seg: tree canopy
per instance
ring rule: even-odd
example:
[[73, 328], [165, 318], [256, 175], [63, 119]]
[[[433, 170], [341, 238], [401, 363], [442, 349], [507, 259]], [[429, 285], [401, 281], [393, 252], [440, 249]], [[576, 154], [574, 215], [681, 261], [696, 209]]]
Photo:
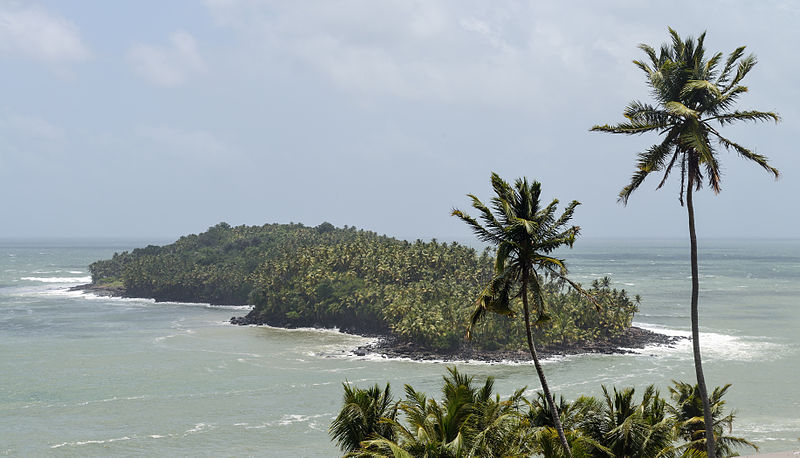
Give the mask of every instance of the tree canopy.
[[[463, 343], [472, 304], [492, 275], [491, 251], [479, 252], [462, 244], [400, 240], [352, 227], [336, 228], [328, 224], [310, 227], [297, 224], [232, 227], [222, 222], [200, 234], [184, 236], [174, 243], [163, 246], [150, 246], [116, 254], [111, 259], [94, 262], [90, 267], [94, 284], [120, 284], [125, 295], [167, 301], [207, 302], [214, 304], [250, 304], [255, 306], [250, 316], [259, 323], [290, 327], [308, 326], [331, 327], [362, 333], [386, 333], [435, 349], [451, 349]], [[552, 325], [537, 327], [533, 337], [541, 344], [569, 344], [618, 335], [628, 328], [637, 307], [624, 290], [613, 289], [607, 283], [597, 282], [592, 288], [593, 294], [607, 297], [610, 303], [599, 312], [556, 282], [544, 282], [549, 299]], [[524, 327], [516, 321], [499, 316], [488, 318], [473, 330], [475, 347], [489, 349], [518, 349], [526, 337]]]

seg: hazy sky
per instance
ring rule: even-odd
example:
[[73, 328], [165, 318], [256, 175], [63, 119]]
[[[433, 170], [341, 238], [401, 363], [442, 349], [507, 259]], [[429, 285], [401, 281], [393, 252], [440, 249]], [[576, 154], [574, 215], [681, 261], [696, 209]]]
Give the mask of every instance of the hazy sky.
[[678, 180], [655, 192], [657, 177], [651, 177], [623, 208], [615, 199], [631, 175], [636, 153], [656, 141], [656, 136], [624, 137], [588, 132], [592, 124], [620, 122], [624, 106], [633, 99], [649, 99], [643, 75], [630, 61], [643, 57], [636, 44], [666, 42], [668, 25], [685, 36], [708, 31], [707, 49], [727, 53], [742, 44], [760, 60], [745, 82], [751, 89], [738, 106], [780, 112], [783, 123], [726, 127], [727, 135], [769, 157], [784, 175], [777, 181], [732, 153], [723, 153], [723, 193], [715, 196], [705, 188], [696, 199], [699, 237], [798, 237], [799, 156], [793, 145], [799, 129], [800, 7], [797, 2], [749, 1], [662, 2], [618, 1], [553, 2], [465, 1], [261, 1], [251, 0], [163, 1], [57, 1], [21, 2], [0, 0], [0, 196], [0, 237], [45, 236], [179, 237], [227, 220], [231, 225], [287, 222], [347, 224], [403, 237], [468, 237], [465, 225], [449, 215], [453, 206], [468, 209], [467, 192], [488, 200], [492, 170], [510, 180], [523, 175], [542, 182], [545, 197], [582, 201], [575, 218], [586, 237], [683, 237], [686, 233], [686, 211], [678, 205]]

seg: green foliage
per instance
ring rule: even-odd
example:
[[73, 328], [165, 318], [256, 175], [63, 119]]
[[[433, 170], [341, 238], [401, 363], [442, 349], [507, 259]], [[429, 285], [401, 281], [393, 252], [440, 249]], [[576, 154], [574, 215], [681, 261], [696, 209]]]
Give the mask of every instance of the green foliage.
[[[297, 225], [232, 226], [222, 223], [201, 234], [185, 236], [172, 244], [161, 247], [151, 246], [115, 255], [109, 260], [97, 261], [90, 266], [94, 283], [121, 282], [127, 295], [173, 301], [208, 302], [214, 304], [254, 304], [253, 316], [260, 322], [282, 326], [326, 326], [357, 332], [389, 333], [434, 349], [451, 349], [462, 344], [471, 305], [492, 274], [491, 252], [477, 253], [474, 249], [457, 244], [417, 241], [412, 243], [353, 228], [340, 229], [324, 223], [314, 228]], [[576, 342], [615, 335], [629, 326], [636, 308], [625, 292], [599, 286], [591, 288], [595, 293], [608, 296], [609, 303], [599, 312], [578, 295], [567, 291], [559, 283], [544, 283], [550, 302], [551, 323], [536, 328], [536, 342], [545, 345]], [[524, 332], [521, 321], [489, 318], [475, 330], [474, 346], [516, 349], [522, 345]]]
[[[681, 449], [691, 452], [705, 452], [705, 426], [702, 401], [697, 386], [682, 382], [673, 381], [673, 385], [670, 389], [670, 393], [674, 406], [668, 406], [675, 420], [675, 425], [677, 433], [686, 443]], [[713, 430], [716, 444], [716, 452], [718, 457], [733, 456], [735, 448], [748, 447], [758, 450], [757, 446], [743, 438], [726, 435], [725, 431], [731, 432], [735, 415], [733, 411], [725, 415], [724, 408], [726, 403], [722, 398], [731, 385], [728, 384], [722, 387], [716, 387], [709, 397], [714, 428]]]
[[[377, 386], [368, 390], [361, 390], [345, 385], [345, 402], [339, 415], [331, 426], [330, 433], [348, 457], [517, 457], [537, 455], [548, 457], [567, 457], [555, 430], [549, 405], [541, 392], [531, 401], [522, 395], [526, 388], [520, 389], [504, 400], [494, 393], [494, 380], [489, 376], [482, 386], [474, 384], [474, 378], [449, 368], [442, 387], [441, 400], [433, 399], [407, 385], [405, 399], [395, 402], [387, 398], [388, 388], [382, 393]], [[603, 388], [603, 397], [582, 396], [571, 403], [560, 397], [559, 412], [573, 456], [577, 458], [624, 457], [634, 458], [706, 456], [702, 446], [702, 408], [694, 386], [675, 381], [670, 390], [673, 405], [652, 386], [646, 387], [638, 400], [635, 388]], [[715, 419], [720, 445], [717, 456], [730, 456], [733, 446], [755, 446], [744, 439], [722, 436], [722, 428], [732, 428], [733, 415], [724, 413], [722, 397], [730, 385], [714, 390]], [[364, 425], [364, 416], [350, 415], [353, 392], [360, 393], [367, 402], [359, 405], [359, 411], [377, 412], [383, 410], [387, 412], [381, 419], [371, 415], [372, 426]], [[363, 430], [385, 428], [381, 433], [374, 433], [357, 444], [342, 441], [340, 431]], [[403, 420], [396, 414], [402, 412]]]
[[388, 421], [393, 421], [397, 413], [397, 404], [393, 402], [389, 384], [382, 391], [377, 384], [373, 387], [366, 389], [360, 389], [345, 383], [343, 405], [342, 409], [330, 426], [330, 435], [344, 452], [350, 452], [359, 448], [362, 441], [379, 437], [394, 439], [394, 433]]
[[645, 44], [639, 46], [648, 56], [633, 63], [643, 71], [655, 102], [653, 105], [634, 100], [624, 110], [625, 121], [616, 125], [596, 125], [590, 130], [617, 134], [634, 135], [650, 132], [658, 133], [664, 139], [639, 154], [635, 171], [630, 182], [618, 195], [624, 204], [651, 172], [665, 172], [658, 188], [662, 187], [673, 168], [678, 170], [681, 177], [681, 203], [683, 199], [684, 186], [693, 186], [699, 189], [704, 180], [715, 193], [720, 191], [721, 174], [718, 153], [721, 149], [735, 152], [743, 158], [753, 162], [777, 178], [780, 172], [770, 165], [767, 158], [727, 138], [720, 133], [720, 127], [737, 122], [780, 121], [777, 113], [752, 110], [739, 111], [733, 108], [740, 96], [749, 90], [741, 82], [757, 62], [754, 55], [744, 56], [744, 46], [737, 48], [723, 61], [722, 52], [707, 57], [704, 46], [705, 32], [696, 39], [690, 38], [682, 39], [674, 30], [669, 29], [671, 43], [664, 44], [658, 51]]
[[437, 457], [529, 456], [533, 451], [530, 447], [529, 432], [519, 411], [522, 395], [522, 389], [503, 402], [493, 391], [494, 380], [490, 376], [481, 387], [473, 385], [473, 377], [461, 374], [454, 368], [449, 368], [449, 375], [444, 378], [441, 401], [436, 401], [406, 385], [406, 399], [399, 403], [399, 409], [404, 413], [405, 425], [393, 419], [386, 418], [381, 421], [392, 426], [394, 438], [380, 437], [362, 442], [359, 450], [352, 452], [351, 456], [376, 457], [380, 456]]
[[[615, 337], [629, 327], [634, 315], [638, 310], [638, 304], [628, 296], [626, 289], [618, 290], [610, 287], [610, 279], [606, 277], [592, 283], [591, 287], [584, 290], [602, 305], [599, 309], [589, 302], [582, 293], [557, 281], [543, 282], [542, 292], [546, 302], [546, 316], [550, 318], [534, 326], [532, 330], [535, 343], [553, 346], [574, 344]], [[473, 338], [478, 342], [492, 341], [500, 348], [516, 348], [526, 339], [524, 321], [504, 316], [488, 315], [472, 331]]]

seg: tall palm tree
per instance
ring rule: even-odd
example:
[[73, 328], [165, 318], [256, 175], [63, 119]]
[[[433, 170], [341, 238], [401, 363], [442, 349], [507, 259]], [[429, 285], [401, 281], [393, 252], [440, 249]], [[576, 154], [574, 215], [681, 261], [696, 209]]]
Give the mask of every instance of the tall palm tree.
[[[615, 125], [597, 125], [590, 130], [619, 134], [634, 135], [655, 132], [664, 137], [662, 141], [639, 153], [636, 169], [629, 184], [623, 188], [618, 199], [624, 204], [650, 173], [663, 171], [663, 177], [657, 187], [661, 188], [674, 168], [679, 169], [681, 181], [679, 200], [684, 205], [684, 192], [689, 223], [691, 272], [692, 276], [691, 313], [692, 337], [695, 368], [706, 424], [711, 424], [711, 411], [702, 366], [699, 337], [698, 298], [699, 285], [693, 193], [701, 188], [704, 178], [715, 193], [720, 191], [720, 170], [718, 153], [721, 148], [734, 151], [740, 156], [757, 164], [778, 178], [778, 170], [769, 165], [767, 158], [727, 138], [720, 133], [719, 127], [738, 121], [780, 121], [777, 113], [751, 110], [740, 111], [732, 108], [739, 97], [748, 90], [741, 82], [757, 62], [753, 55], [744, 56], [744, 46], [737, 48], [723, 61], [723, 53], [718, 53], [706, 58], [704, 44], [705, 32], [695, 40], [691, 37], [683, 39], [670, 27], [671, 43], [662, 45], [659, 51], [645, 44], [639, 46], [647, 55], [649, 61], [633, 61], [644, 72], [656, 103], [652, 105], [638, 101], [631, 102], [623, 112], [628, 121]], [[706, 434], [708, 456], [716, 456], [713, 435], [709, 430]]]
[[558, 200], [554, 199], [548, 206], [542, 206], [540, 202], [541, 186], [539, 182], [528, 183], [527, 179], [517, 179], [513, 187], [493, 172], [490, 180], [496, 196], [491, 199], [492, 210], [473, 195], [468, 195], [472, 200], [472, 206], [479, 211], [482, 223], [457, 209], [451, 213], [467, 223], [480, 240], [497, 245], [493, 277], [476, 302], [476, 307], [472, 315], [470, 329], [475, 325], [489, 312], [512, 315], [512, 300], [521, 298], [528, 346], [544, 393], [551, 408], [553, 420], [564, 450], [570, 456], [570, 449], [559, 416], [558, 409], [553, 399], [532, 338], [529, 299], [534, 301], [537, 323], [546, 320], [544, 296], [539, 270], [563, 279], [576, 288], [580, 287], [565, 277], [567, 270], [563, 260], [549, 255], [557, 248], [565, 245], [571, 247], [580, 230], [578, 226], [567, 226], [579, 201], [571, 201], [560, 217], [556, 218]]

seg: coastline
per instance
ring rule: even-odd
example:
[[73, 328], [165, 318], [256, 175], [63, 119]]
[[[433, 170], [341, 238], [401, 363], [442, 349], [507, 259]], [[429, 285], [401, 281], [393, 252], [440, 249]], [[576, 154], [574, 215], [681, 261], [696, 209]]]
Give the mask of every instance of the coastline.
[[[403, 342], [393, 336], [373, 336], [379, 338], [376, 342], [358, 347], [351, 352], [356, 356], [364, 356], [375, 354], [385, 358], [406, 358], [418, 361], [431, 361], [460, 362], [479, 361], [489, 363], [520, 362], [531, 362], [531, 357], [528, 349], [514, 350], [484, 350], [475, 348], [466, 341], [460, 347], [452, 350], [434, 350], [420, 346], [411, 342]], [[623, 335], [614, 338], [566, 345], [556, 345], [537, 347], [537, 352], [540, 359], [563, 356], [587, 354], [632, 354], [639, 350], [651, 345], [672, 346], [686, 337], [661, 334], [634, 326], [630, 326]]]
[[[374, 338], [375, 342], [357, 347], [349, 352], [354, 356], [361, 357], [369, 355], [376, 355], [386, 358], [405, 358], [418, 361], [433, 361], [456, 362], [479, 361], [490, 363], [517, 362], [527, 362], [531, 360], [528, 349], [512, 350], [486, 350], [475, 348], [470, 342], [464, 341], [458, 348], [447, 350], [431, 349], [409, 341], [404, 341], [389, 333], [360, 330], [353, 328], [345, 328], [338, 331], [348, 334]], [[614, 338], [563, 345], [540, 346], [536, 348], [539, 357], [543, 359], [561, 356], [585, 354], [631, 354], [650, 345], [672, 346], [687, 337], [667, 335], [632, 326], [621, 335]], [[107, 286], [86, 284], [71, 287], [69, 291], [81, 291], [107, 297], [133, 297], [126, 294], [122, 286]], [[285, 323], [273, 323], [259, 322], [249, 314], [244, 316], [234, 316], [229, 320], [230, 324], [242, 326], [259, 325], [266, 325], [284, 328], [293, 328]], [[310, 327], [325, 329], [320, 325], [315, 325]]]
[[106, 286], [89, 283], [89, 284], [78, 285], [69, 288], [68, 291], [79, 291], [105, 297], [130, 297], [125, 294], [124, 286]]

